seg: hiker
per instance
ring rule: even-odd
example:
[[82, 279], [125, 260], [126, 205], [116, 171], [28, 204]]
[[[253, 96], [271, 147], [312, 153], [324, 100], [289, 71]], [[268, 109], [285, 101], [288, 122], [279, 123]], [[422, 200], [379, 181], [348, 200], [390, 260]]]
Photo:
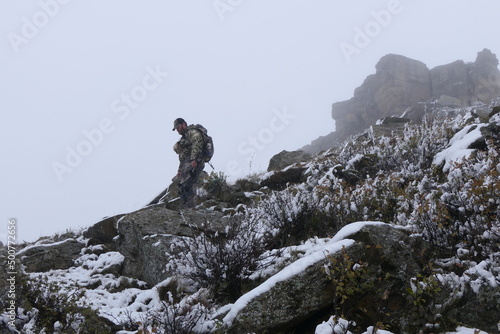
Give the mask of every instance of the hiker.
[[174, 122], [173, 132], [176, 130], [182, 137], [174, 146], [174, 150], [179, 156], [179, 165], [177, 177], [178, 179], [179, 193], [182, 205], [182, 208], [194, 208], [196, 204], [195, 199], [196, 192], [195, 187], [200, 174], [203, 170], [205, 165], [204, 148], [204, 139], [202, 133], [196, 126], [192, 125], [188, 126], [186, 122], [183, 118], [177, 118]]

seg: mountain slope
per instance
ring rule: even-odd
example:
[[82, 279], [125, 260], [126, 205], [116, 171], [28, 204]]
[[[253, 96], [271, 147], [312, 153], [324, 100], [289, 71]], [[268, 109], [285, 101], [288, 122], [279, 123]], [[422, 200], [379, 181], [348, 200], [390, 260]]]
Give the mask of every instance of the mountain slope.
[[[24, 333], [71, 333], [145, 333], [155, 331], [160, 333], [257, 332], [289, 333], [294, 328], [303, 332], [334, 333], [327, 329], [347, 325], [344, 332], [361, 333], [374, 326], [389, 333], [432, 332], [451, 332], [460, 325], [496, 333], [500, 301], [500, 229], [499, 216], [500, 184], [499, 108], [484, 107], [434, 110], [421, 124], [409, 123], [396, 132], [379, 134], [371, 128], [340, 146], [311, 159], [265, 175], [227, 184], [222, 174], [213, 174], [204, 181], [200, 208], [181, 214], [164, 206], [169, 194], [157, 203], [135, 212], [106, 219], [81, 233], [42, 240], [17, 252], [16, 257], [24, 266], [24, 274], [17, 275], [15, 300], [8, 297], [10, 285], [2, 286], [3, 328], [14, 325]], [[10, 320], [9, 299], [16, 303], [15, 320]], [[5, 248], [2, 265], [9, 259]], [[390, 254], [408, 254], [398, 259]], [[370, 224], [358, 221], [378, 221]]]

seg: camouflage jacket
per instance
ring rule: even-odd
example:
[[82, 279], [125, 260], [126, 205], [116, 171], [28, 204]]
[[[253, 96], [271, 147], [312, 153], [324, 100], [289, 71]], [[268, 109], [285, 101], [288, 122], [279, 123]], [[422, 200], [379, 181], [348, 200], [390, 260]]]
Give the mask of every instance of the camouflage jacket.
[[179, 156], [179, 161], [184, 161], [201, 160], [203, 148], [203, 138], [200, 132], [191, 125], [190, 125], [182, 136], [180, 140], [174, 145], [174, 150]]

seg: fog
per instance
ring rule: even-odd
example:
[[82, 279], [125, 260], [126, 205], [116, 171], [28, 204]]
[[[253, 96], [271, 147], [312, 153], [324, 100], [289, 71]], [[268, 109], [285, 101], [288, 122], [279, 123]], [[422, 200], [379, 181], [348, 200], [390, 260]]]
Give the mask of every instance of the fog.
[[500, 49], [496, 36], [500, 4], [492, 0], [477, 3], [446, 0], [437, 2], [401, 0], [352, 2], [279, 0], [273, 1], [214, 0], [201, 2], [112, 0], [100, 1], [41, 0], [4, 2], [0, 6], [0, 27], [3, 38], [0, 47], [0, 109], [2, 113], [0, 151], [2, 161], [0, 214], [4, 228], [0, 228], [0, 241], [6, 242], [8, 221], [16, 220], [16, 241], [33, 241], [42, 236], [90, 226], [106, 216], [129, 212], [142, 207], [168, 186], [176, 173], [178, 161], [172, 147], [180, 136], [171, 130], [174, 119], [181, 116], [189, 123], [200, 123], [207, 128], [215, 143], [214, 170], [207, 166], [206, 172], [223, 172], [231, 181], [266, 170], [270, 157], [283, 150], [295, 150], [334, 130], [335, 123], [331, 116], [331, 103], [349, 99], [367, 75], [372, 74], [379, 59], [389, 53], [400, 54], [424, 62], [430, 68], [460, 59], [470, 63], [484, 47], [498, 55]]

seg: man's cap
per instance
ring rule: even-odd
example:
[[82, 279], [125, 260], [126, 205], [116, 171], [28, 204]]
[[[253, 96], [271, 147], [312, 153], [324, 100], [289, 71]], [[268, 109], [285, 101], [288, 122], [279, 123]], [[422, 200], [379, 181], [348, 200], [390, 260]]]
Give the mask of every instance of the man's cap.
[[175, 131], [178, 125], [185, 123], [186, 123], [184, 119], [182, 118], [177, 118], [174, 122], [172, 131]]

